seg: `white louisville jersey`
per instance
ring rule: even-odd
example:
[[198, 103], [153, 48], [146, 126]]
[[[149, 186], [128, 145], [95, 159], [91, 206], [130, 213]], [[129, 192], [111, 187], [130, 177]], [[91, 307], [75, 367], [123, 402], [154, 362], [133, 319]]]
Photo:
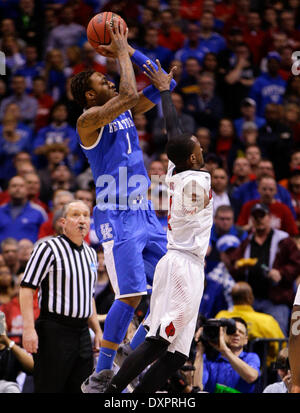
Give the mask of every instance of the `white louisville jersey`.
[[174, 174], [175, 166], [170, 160], [166, 177], [166, 183], [168, 187], [169, 202], [168, 221], [168, 229], [167, 233], [168, 239], [168, 249], [173, 249], [190, 252], [204, 260], [208, 248], [212, 224], [213, 224], [213, 201], [211, 191], [211, 178], [209, 172], [199, 170], [188, 170]]

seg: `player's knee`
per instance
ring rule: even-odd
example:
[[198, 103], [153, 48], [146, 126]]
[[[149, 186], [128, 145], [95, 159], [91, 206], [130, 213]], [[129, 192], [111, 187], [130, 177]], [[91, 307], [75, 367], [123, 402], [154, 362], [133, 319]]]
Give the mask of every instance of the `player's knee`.
[[135, 308], [140, 304], [141, 300], [141, 296], [134, 296], [130, 297], [120, 298], [120, 302], [121, 301], [129, 305], [134, 308]]

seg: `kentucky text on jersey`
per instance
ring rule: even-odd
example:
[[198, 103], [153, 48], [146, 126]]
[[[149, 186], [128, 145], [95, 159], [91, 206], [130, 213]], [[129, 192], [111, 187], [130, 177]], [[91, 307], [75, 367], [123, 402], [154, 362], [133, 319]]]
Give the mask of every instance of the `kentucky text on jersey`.
[[116, 120], [108, 124], [110, 133], [120, 130], [126, 129], [130, 127], [134, 127], [133, 121], [128, 117], [125, 118], [120, 120]]
[[120, 115], [113, 121], [100, 129], [97, 141], [92, 146], [87, 148], [81, 145], [86, 156], [90, 164], [96, 186], [97, 209], [101, 211], [135, 209], [148, 209], [148, 199], [147, 194], [150, 181], [144, 165], [143, 154], [139, 144], [139, 138], [130, 111], [127, 111]]

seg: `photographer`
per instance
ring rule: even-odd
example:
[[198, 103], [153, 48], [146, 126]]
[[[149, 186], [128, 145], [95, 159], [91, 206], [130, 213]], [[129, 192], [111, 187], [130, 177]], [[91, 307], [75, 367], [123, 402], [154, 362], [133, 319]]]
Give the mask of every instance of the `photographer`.
[[0, 393], [20, 393], [21, 391], [19, 386], [17, 383], [17, 377], [22, 370], [30, 375], [33, 371], [34, 364], [32, 356], [19, 346], [13, 341], [9, 339], [6, 333], [6, 326], [4, 313], [0, 312]]
[[279, 352], [278, 357], [274, 366], [281, 380], [280, 382], [273, 383], [267, 386], [263, 391], [263, 393], [290, 393], [292, 384], [291, 379], [291, 374], [288, 357], [288, 348], [286, 347]]
[[260, 372], [260, 360], [257, 354], [244, 352], [243, 348], [248, 342], [247, 325], [243, 319], [236, 317], [235, 319], [236, 331], [232, 334], [226, 334], [224, 327], [219, 327], [219, 340], [207, 342], [209, 345], [219, 353], [214, 357], [209, 357], [207, 345], [200, 337], [204, 328], [202, 327], [197, 331], [195, 339], [198, 341], [196, 358], [194, 364], [196, 369], [193, 384], [203, 390], [210, 393], [234, 393], [238, 392], [243, 393], [254, 393], [255, 383], [259, 376]]

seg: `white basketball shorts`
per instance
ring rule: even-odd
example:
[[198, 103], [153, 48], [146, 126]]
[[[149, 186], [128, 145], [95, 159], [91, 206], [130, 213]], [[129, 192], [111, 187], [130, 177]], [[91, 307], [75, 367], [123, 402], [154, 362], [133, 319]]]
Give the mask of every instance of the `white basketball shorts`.
[[194, 258], [191, 254], [175, 250], [169, 250], [165, 256], [159, 261], [156, 267], [150, 304], [150, 313], [148, 317], [145, 321], [145, 325], [149, 327], [149, 331], [146, 337], [154, 337], [158, 335], [164, 339], [170, 342], [168, 351], [173, 352], [177, 351], [187, 356], [189, 355], [192, 340], [194, 336], [199, 309], [204, 287], [204, 266], [196, 257]]

